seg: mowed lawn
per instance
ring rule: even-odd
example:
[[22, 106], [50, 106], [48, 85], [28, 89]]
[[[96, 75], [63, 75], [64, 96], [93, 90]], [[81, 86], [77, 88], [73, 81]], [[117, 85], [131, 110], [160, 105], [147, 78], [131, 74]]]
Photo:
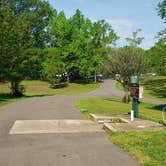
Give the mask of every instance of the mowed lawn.
[[[161, 100], [166, 102], [166, 76], [146, 76], [148, 77], [141, 78], [141, 82], [140, 86], [143, 86], [144, 89], [143, 93], [143, 97], [145, 97]], [[116, 88], [122, 91], [123, 91], [123, 89], [122, 85], [118, 82], [116, 84]]]
[[[164, 131], [142, 131], [136, 132], [138, 131], [122, 132], [110, 132], [109, 135], [109, 140], [114, 143], [121, 147], [123, 150], [129, 152], [134, 158], [138, 159], [141, 164], [141, 165], [150, 166], [165, 166], [166, 164], [166, 131], [162, 130]], [[88, 116], [89, 113], [100, 114], [127, 114], [131, 109], [131, 104], [122, 103], [121, 99], [103, 98], [86, 98], [84, 99], [79, 99], [76, 104], [77, 108], [79, 108], [81, 112]], [[163, 123], [162, 117], [161, 106], [153, 105], [154, 104], [141, 103], [139, 107], [140, 109], [140, 117], [146, 119], [152, 120], [158, 122]]]
[[128, 132], [110, 132], [109, 135], [109, 140], [120, 147], [125, 151], [129, 152], [135, 158], [139, 161], [141, 165], [148, 166], [166, 166], [166, 131], [130, 131]]
[[25, 88], [25, 92], [23, 97], [21, 98], [17, 98], [13, 97], [9, 94], [10, 92], [10, 84], [8, 83], [0, 83], [0, 105], [3, 105], [12, 102], [29, 97], [37, 96], [56, 95], [69, 95], [85, 93], [92, 91], [100, 87], [100, 83], [69, 83], [68, 86], [66, 86], [59, 88], [51, 88], [49, 83], [44, 81], [34, 80], [26, 80], [21, 83]]
[[[91, 113], [95, 114], [126, 114], [130, 112], [131, 110], [131, 103], [124, 103], [120, 100], [122, 99], [106, 98], [85, 98], [83, 99], [79, 99], [76, 104], [76, 107], [80, 109], [81, 112], [87, 115]], [[140, 105], [139, 103], [139, 114], [141, 118], [147, 119], [158, 122], [163, 123], [161, 109], [162, 111], [162, 106], [145, 103], [141, 103]]]
[[144, 88], [144, 94], [142, 94], [146, 97], [162, 100], [166, 101], [166, 76], [157, 76], [155, 77], [148, 77], [143, 79], [141, 85], [142, 83], [142, 85]]

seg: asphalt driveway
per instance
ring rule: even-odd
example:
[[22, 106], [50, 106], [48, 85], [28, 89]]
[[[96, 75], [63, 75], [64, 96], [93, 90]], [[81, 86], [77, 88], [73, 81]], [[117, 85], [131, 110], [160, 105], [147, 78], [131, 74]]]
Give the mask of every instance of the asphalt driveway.
[[8, 134], [16, 120], [54, 120], [69, 119], [82, 120], [86, 118], [76, 109], [74, 105], [75, 101], [79, 98], [86, 97], [107, 97], [105, 96], [119, 97], [123, 95], [121, 92], [117, 92], [112, 85], [115, 83], [111, 80], [105, 80], [104, 82], [98, 90], [86, 94], [71, 96], [61, 96], [39, 97], [31, 98], [13, 103], [0, 108], [0, 166], [123, 166], [135, 166], [139, 165], [137, 161], [132, 158], [131, 156], [124, 152], [118, 147], [111, 143], [107, 139], [107, 135], [103, 132], [89, 132], [67, 133], [52, 133], [14, 134]]

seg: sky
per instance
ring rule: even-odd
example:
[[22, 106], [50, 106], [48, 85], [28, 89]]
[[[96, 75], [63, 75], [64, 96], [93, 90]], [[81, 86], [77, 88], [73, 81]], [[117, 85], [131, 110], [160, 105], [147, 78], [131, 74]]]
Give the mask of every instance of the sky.
[[135, 31], [140, 28], [143, 30], [139, 33], [139, 37], [143, 37], [145, 38], [141, 44], [140, 46], [145, 49], [148, 49], [153, 46], [156, 41], [156, 36], [158, 32], [165, 28], [165, 26], [162, 19], [158, 16], [156, 8], [158, 3], [162, 1], [160, 0], [48, 0], [53, 7], [59, 12], [63, 10], [68, 18], [70, 17], [75, 13], [76, 9], [79, 9], [85, 16], [89, 18], [93, 21], [95, 21], [103, 19], [107, 21], [112, 26], [114, 30], [120, 38], [117, 42], [117, 46], [123, 46], [127, 44], [125, 40], [126, 37], [131, 37], [133, 31]]

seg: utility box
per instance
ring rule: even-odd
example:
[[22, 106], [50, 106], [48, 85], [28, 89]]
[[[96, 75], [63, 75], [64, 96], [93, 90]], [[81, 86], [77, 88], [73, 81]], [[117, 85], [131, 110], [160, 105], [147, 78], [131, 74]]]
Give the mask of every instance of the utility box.
[[137, 76], [132, 76], [131, 79], [131, 84], [130, 89], [131, 87], [130, 91], [130, 95], [132, 98], [139, 99], [139, 77]]
[[139, 115], [139, 107], [138, 109], [139, 101], [139, 77], [137, 76], [133, 76], [132, 75], [131, 80], [130, 84], [131, 82], [130, 87], [130, 96], [133, 98], [132, 103], [132, 109], [134, 112], [134, 117], [138, 117]]
[[139, 85], [137, 84], [131, 84], [130, 91], [130, 95], [132, 98], [139, 99]]

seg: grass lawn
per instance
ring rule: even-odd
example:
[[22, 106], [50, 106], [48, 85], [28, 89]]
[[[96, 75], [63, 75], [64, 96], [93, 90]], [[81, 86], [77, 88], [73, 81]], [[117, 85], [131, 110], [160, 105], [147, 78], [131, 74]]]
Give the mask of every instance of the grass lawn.
[[124, 89], [120, 82], [117, 81], [115, 85], [117, 89], [121, 90], [122, 92]]
[[120, 132], [110, 133], [109, 136], [109, 140], [115, 144], [119, 146], [124, 150], [128, 152], [132, 155], [138, 160], [140, 161], [141, 165], [150, 166], [165, 166], [166, 164], [166, 131], [138, 131], [140, 132], [135, 131], [132, 131], [128, 132]]
[[158, 99], [166, 101], [166, 76], [157, 76], [155, 77], [147, 77], [147, 78], [142, 80], [142, 83], [141, 83], [144, 88], [144, 92], [143, 95], [150, 98]]
[[[85, 98], [77, 101], [76, 105], [81, 111], [83, 113], [87, 115], [90, 113], [103, 114], [127, 114], [131, 109], [131, 103], [129, 104], [121, 102], [121, 99], [105, 98]], [[161, 106], [145, 103], [141, 103], [139, 106], [139, 114], [141, 118], [147, 119], [162, 123], [162, 111], [161, 113], [162, 108]]]
[[[139, 160], [139, 161], [142, 165], [151, 166], [162, 166], [166, 165], [166, 131], [141, 131], [137, 132], [135, 131], [129, 132], [118, 132], [112, 133], [112, 131], [109, 135], [109, 140], [114, 143], [121, 147], [124, 150], [128, 152], [137, 159]], [[86, 99], [81, 99], [77, 101], [76, 105], [81, 111], [83, 114], [88, 115], [89, 113], [104, 114], [124, 114], [128, 113], [131, 109], [131, 104], [122, 103], [120, 99], [104, 98], [84, 98]], [[161, 122], [162, 124], [162, 118], [161, 107], [152, 104], [142, 103], [140, 105], [140, 116], [143, 118], [152, 120], [157, 122]]]
[[[146, 97], [156, 99], [164, 101], [166, 101], [166, 76], [157, 76], [149, 77], [148, 75], [148, 77], [141, 79], [141, 87], [142, 85], [144, 89], [143, 96]], [[123, 89], [122, 85], [118, 82], [116, 84], [116, 88], [123, 91]]]
[[[51, 88], [48, 82], [36, 80], [26, 80], [25, 82], [24, 80], [21, 84], [25, 86], [25, 95], [23, 98], [37, 96], [56, 95], [69, 95], [85, 93], [92, 91], [100, 87], [100, 83], [88, 83], [90, 84], [82, 83], [70, 83], [68, 86], [60, 88], [55, 89]], [[9, 83], [0, 83], [0, 105], [2, 105], [22, 99], [22, 98], [14, 98], [10, 95], [9, 94], [10, 92]]]

